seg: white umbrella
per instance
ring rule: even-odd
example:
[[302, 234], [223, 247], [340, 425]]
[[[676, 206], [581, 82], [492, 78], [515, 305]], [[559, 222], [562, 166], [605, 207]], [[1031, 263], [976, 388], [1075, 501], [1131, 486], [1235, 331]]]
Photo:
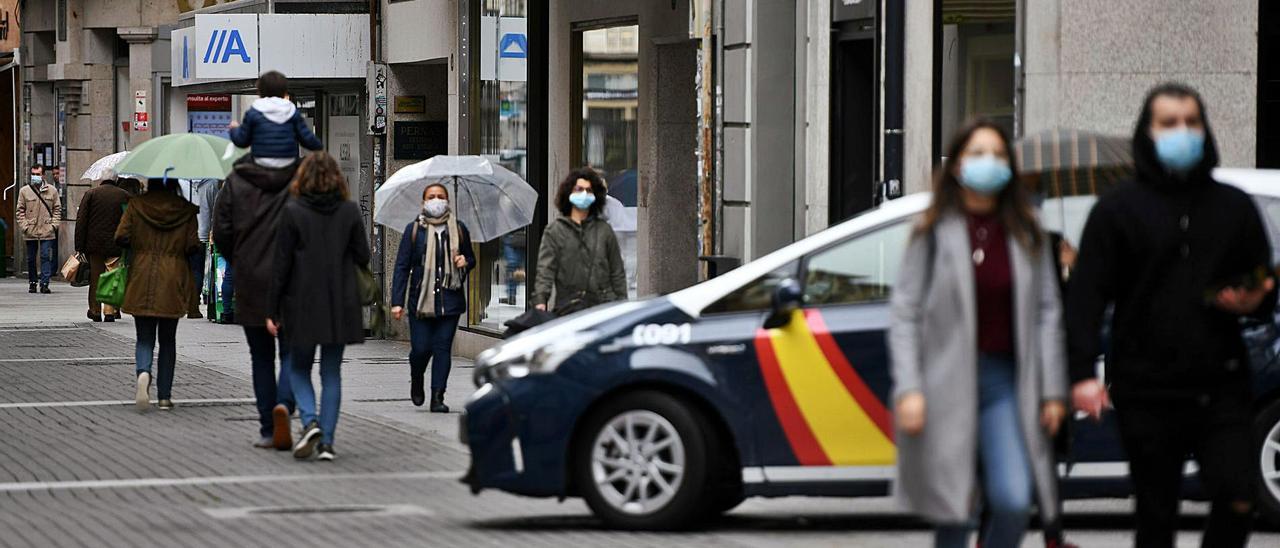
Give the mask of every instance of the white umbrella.
[[449, 191], [451, 208], [458, 220], [467, 225], [473, 242], [486, 242], [530, 224], [536, 207], [537, 193], [530, 185], [514, 173], [479, 156], [437, 156], [398, 170], [376, 191], [374, 221], [398, 231], [417, 219], [422, 207], [422, 193], [429, 184], [442, 183]]
[[117, 175], [114, 170], [115, 166], [126, 157], [129, 151], [123, 151], [105, 156], [94, 162], [84, 173], [80, 178], [82, 181], [97, 182], [113, 178]]

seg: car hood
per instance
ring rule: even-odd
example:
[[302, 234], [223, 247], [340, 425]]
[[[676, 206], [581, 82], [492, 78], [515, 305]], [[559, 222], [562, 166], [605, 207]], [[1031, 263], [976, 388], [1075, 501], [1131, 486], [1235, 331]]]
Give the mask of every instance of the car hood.
[[625, 301], [603, 305], [549, 322], [519, 334], [477, 357], [476, 365], [480, 367], [505, 361], [513, 357], [530, 354], [551, 343], [570, 337], [579, 337], [588, 332], [596, 332], [596, 336], [603, 337], [611, 334], [607, 324], [625, 315], [647, 309], [657, 310], [663, 308], [665, 297], [639, 301]]

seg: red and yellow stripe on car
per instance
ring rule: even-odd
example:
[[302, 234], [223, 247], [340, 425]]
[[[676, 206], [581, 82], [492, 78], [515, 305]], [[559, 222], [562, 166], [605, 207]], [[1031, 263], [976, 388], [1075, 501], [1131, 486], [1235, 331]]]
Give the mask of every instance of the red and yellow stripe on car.
[[895, 458], [891, 417], [885, 406], [858, 375], [840, 349], [818, 310], [794, 311], [794, 318], [783, 328], [757, 331], [755, 347], [766, 385], [775, 412], [800, 465], [893, 465]]

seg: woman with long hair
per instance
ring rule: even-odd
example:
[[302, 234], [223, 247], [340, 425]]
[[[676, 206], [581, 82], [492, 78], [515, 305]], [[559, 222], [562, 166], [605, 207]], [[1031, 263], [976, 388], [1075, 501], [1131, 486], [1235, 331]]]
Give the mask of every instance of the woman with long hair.
[[122, 307], [124, 312], [134, 316], [137, 331], [135, 404], [139, 410], [146, 410], [150, 404], [150, 390], [157, 338], [159, 345], [158, 368], [156, 377], [158, 407], [162, 410], [172, 410], [171, 392], [176, 363], [176, 332], [178, 319], [186, 315], [189, 299], [197, 289], [187, 261], [188, 254], [199, 248], [197, 215], [198, 209], [179, 195], [177, 179], [149, 179], [147, 192], [130, 200], [114, 234], [115, 242], [124, 249], [129, 276]]
[[430, 411], [437, 413], [449, 412], [443, 400], [451, 367], [451, 349], [461, 315], [466, 312], [467, 302], [464, 285], [469, 272], [476, 262], [467, 226], [456, 219], [450, 206], [448, 190], [441, 184], [431, 184], [424, 189], [422, 210], [417, 219], [405, 227], [397, 255], [392, 286], [392, 314], [396, 321], [404, 317], [406, 297], [408, 305], [411, 348], [409, 358], [411, 369], [411, 400], [416, 407], [425, 402], [424, 375], [429, 363], [432, 369]]
[[[280, 217], [275, 254], [275, 274], [270, 293], [267, 329], [291, 349], [292, 363], [290, 378], [297, 408], [304, 428], [294, 448], [294, 456], [303, 460], [317, 453], [322, 461], [337, 458], [333, 446], [341, 398], [340, 368], [345, 345], [363, 343], [363, 325], [356, 269], [370, 261], [370, 251], [359, 207], [349, 199], [347, 182], [334, 158], [323, 151], [308, 155], [301, 163], [289, 189], [291, 196]], [[311, 374], [318, 347], [320, 355], [321, 399], [318, 416]]]
[[898, 451], [897, 496], [908, 508], [937, 525], [936, 544], [941, 547], [965, 546], [977, 514], [978, 492], [990, 517], [983, 535], [985, 547], [1018, 547], [1026, 530], [1034, 495], [1043, 519], [1054, 520], [1058, 511], [1051, 439], [1065, 417], [1065, 350], [1057, 279], [1047, 241], [1038, 223], [1026, 189], [1016, 182], [1016, 160], [1006, 133], [991, 121], [977, 121], [964, 128], [949, 147], [948, 160], [936, 173], [932, 200], [909, 244], [892, 298], [889, 343], [891, 352]]
[[607, 194], [604, 181], [593, 168], [581, 168], [568, 174], [560, 185], [554, 202], [562, 215], [546, 227], [539, 249], [537, 275], [532, 303], [539, 309], [547, 310], [554, 289], [555, 301], [551, 311], [561, 316], [612, 301], [625, 300], [628, 296], [625, 268], [616, 234], [602, 216]]

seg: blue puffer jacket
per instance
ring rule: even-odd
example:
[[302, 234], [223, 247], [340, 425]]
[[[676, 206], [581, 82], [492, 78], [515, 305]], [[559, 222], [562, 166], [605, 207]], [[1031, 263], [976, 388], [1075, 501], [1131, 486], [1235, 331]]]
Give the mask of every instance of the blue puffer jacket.
[[240, 126], [229, 131], [231, 140], [237, 147], [249, 147], [253, 156], [259, 158], [298, 158], [298, 144], [310, 150], [319, 150], [323, 148], [323, 144], [307, 125], [304, 119], [291, 101], [277, 97], [265, 97], [257, 99], [246, 113]]
[[[423, 280], [424, 258], [428, 237], [435, 237], [433, 233], [419, 227], [416, 221], [406, 226], [398, 251], [393, 276], [391, 305], [405, 307], [412, 318], [417, 316], [417, 306]], [[436, 317], [460, 315], [466, 312], [467, 304], [465, 286], [456, 290], [441, 290], [441, 297], [436, 300]], [[476, 263], [468, 230], [464, 223], [459, 222], [460, 252], [467, 260], [467, 267], [461, 271], [464, 280]], [[437, 261], [445, 260], [443, 246], [437, 248]]]

